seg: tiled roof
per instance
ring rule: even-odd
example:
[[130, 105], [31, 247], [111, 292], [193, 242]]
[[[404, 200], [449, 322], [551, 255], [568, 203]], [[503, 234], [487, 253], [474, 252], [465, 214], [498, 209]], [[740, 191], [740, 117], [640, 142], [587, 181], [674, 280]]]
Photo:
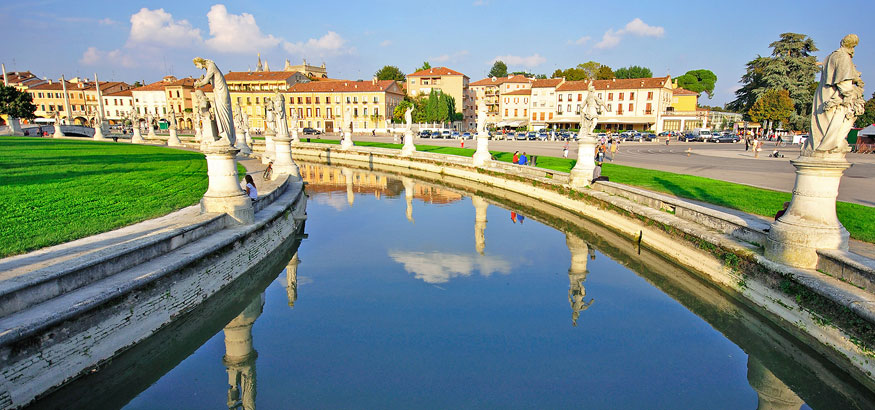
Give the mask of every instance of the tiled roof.
[[554, 78], [550, 79], [539, 79], [534, 81], [532, 85], [533, 88], [544, 88], [555, 87], [562, 83], [565, 80], [561, 78]]
[[[123, 82], [109, 81], [100, 81], [100, 90], [104, 90], [118, 86], [128, 86], [128, 84]], [[95, 88], [93, 82], [84, 83], [84, 90], [90, 90]], [[68, 88], [69, 90], [69, 85]]]
[[530, 95], [531, 93], [531, 89], [520, 89], [522, 90], [517, 90], [510, 92], [505, 93], [501, 94], [504, 96], [509, 95]]
[[103, 96], [105, 97], [131, 97], [132, 93], [130, 89], [126, 90], [125, 90], [112, 93], [108, 93]]
[[349, 81], [340, 80], [336, 81], [323, 81], [303, 83], [296, 84], [290, 88], [289, 92], [385, 92], [396, 82], [393, 80], [382, 80], [375, 83], [371, 81]]
[[229, 72], [224, 75], [226, 81], [234, 81], [238, 82], [249, 81], [285, 81], [297, 74], [299, 72], [293, 71], [264, 71], [262, 72]]
[[[57, 91], [63, 90], [63, 84], [59, 81], [52, 81], [52, 83], [48, 83], [48, 82], [31, 87], [30, 86], [30, 90], [59, 90]], [[67, 80], [66, 85], [68, 91], [78, 89], [77, 83], [72, 83]]]
[[[652, 78], [621, 79], [605, 80], [592, 80], [595, 90], [622, 89], [658, 88], [664, 87], [669, 80], [669, 77], [656, 77]], [[582, 91], [588, 89], [589, 80], [582, 80], [580, 81], [568, 81], [557, 88], [557, 91]]]
[[535, 80], [526, 77], [522, 75], [510, 75], [506, 77], [489, 77], [469, 84], [469, 86], [499, 85], [507, 82], [512, 83], [531, 83]]
[[674, 96], [675, 95], [699, 95], [696, 92], [682, 88], [679, 87], [672, 90]]
[[15, 71], [13, 72], [7, 72], [7, 80], [10, 85], [23, 83], [28, 82], [32, 82], [33, 80], [42, 81], [32, 73], [28, 71]]
[[133, 91], [137, 92], [154, 91], [164, 91], [164, 88], [168, 83], [162, 80], [139, 87], [131, 89]]
[[407, 75], [407, 77], [432, 76], [458, 75], [468, 77], [463, 74], [457, 71], [450, 69], [446, 67], [431, 67], [433, 68], [418, 71]]
[[178, 80], [166, 83], [165, 82], [165, 86], [176, 86], [189, 87], [193, 87], [194, 83], [196, 80], [192, 78], [184, 78]]

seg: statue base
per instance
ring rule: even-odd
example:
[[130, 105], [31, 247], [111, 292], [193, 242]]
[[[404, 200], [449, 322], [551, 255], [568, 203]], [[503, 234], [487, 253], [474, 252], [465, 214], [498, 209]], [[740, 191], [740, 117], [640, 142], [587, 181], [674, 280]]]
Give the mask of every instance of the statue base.
[[208, 145], [204, 150], [208, 166], [209, 186], [200, 203], [202, 213], [227, 213], [237, 224], [250, 224], [254, 222], [254, 210], [251, 200], [241, 188], [238, 177], [236, 160], [236, 156], [239, 150], [227, 145]]
[[413, 134], [409, 129], [404, 135], [404, 140], [400, 156], [405, 157], [410, 156], [417, 151], [417, 150], [413, 142]]
[[94, 140], [105, 141], [110, 139], [106, 137], [103, 132], [102, 127], [99, 126], [94, 128], [95, 131], [93, 137]]
[[341, 150], [346, 150], [352, 148], [354, 145], [350, 135], [348, 133], [344, 133], [340, 145]]
[[23, 131], [21, 127], [19, 118], [12, 117], [8, 117], [7, 122], [8, 127], [11, 131], [11, 135], [16, 136], [22, 136], [24, 135]]
[[299, 167], [293, 161], [291, 153], [291, 139], [287, 137], [278, 137], [280, 136], [274, 138], [276, 157], [272, 167], [273, 171], [271, 179], [274, 180], [278, 178], [282, 175], [288, 175], [293, 180], [297, 181], [301, 179]]
[[301, 142], [299, 137], [297, 129], [296, 129], [292, 131], [292, 137], [291, 142], [294, 143], [299, 143]]
[[246, 140], [245, 135], [239, 135], [236, 141], [235, 147], [241, 151], [238, 155], [241, 155], [247, 157], [251, 156], [252, 151]]
[[145, 144], [146, 142], [143, 138], [138, 128], [134, 128], [133, 133], [131, 140], [131, 143], [138, 144]]
[[59, 125], [55, 125], [54, 128], [54, 133], [52, 134], [52, 138], [64, 138], [65, 136]]
[[594, 179], [595, 162], [595, 151], [597, 142], [595, 138], [588, 136], [579, 138], [578, 145], [578, 158], [576, 164], [570, 172], [569, 184], [574, 188], [582, 188], [589, 187]]
[[481, 167], [486, 165], [487, 161], [491, 160], [491, 155], [488, 150], [488, 134], [482, 133], [478, 133], [477, 138], [477, 146], [475, 154], [473, 156], [473, 165], [476, 167]]
[[275, 155], [275, 148], [274, 137], [277, 135], [272, 131], [267, 129], [264, 135], [265, 139], [265, 148], [262, 155], [261, 160], [262, 164], [267, 164], [274, 161]]
[[183, 146], [182, 142], [181, 141], [178, 137], [177, 131], [175, 128], [171, 128], [169, 132], [169, 136], [167, 141], [167, 145], [171, 147], [176, 147]]
[[831, 153], [823, 154], [815, 153], [810, 156], [801, 156], [791, 162], [796, 169], [796, 179], [790, 204], [784, 215], [772, 224], [768, 234], [765, 250], [765, 256], [773, 261], [800, 268], [812, 269], [816, 268], [818, 258], [816, 249], [848, 249], [849, 232], [840, 224], [836, 214], [836, 201], [840, 180], [843, 174], [852, 164], [846, 161], [843, 153]]

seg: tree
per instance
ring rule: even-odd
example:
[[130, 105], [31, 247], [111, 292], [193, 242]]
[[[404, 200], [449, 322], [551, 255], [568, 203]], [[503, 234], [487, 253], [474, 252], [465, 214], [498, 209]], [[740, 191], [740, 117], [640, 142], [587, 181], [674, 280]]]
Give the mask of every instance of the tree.
[[507, 66], [504, 62], [500, 60], [496, 60], [493, 65], [491, 69], [487, 75], [489, 77], [505, 77], [508, 75]]
[[535, 77], [535, 79], [547, 79], [547, 78], [546, 74], [537, 74]]
[[769, 121], [772, 125], [776, 121], [786, 125], [794, 112], [795, 107], [791, 98], [787, 90], [777, 90], [773, 89], [765, 92], [754, 104], [748, 113], [750, 117], [753, 121], [762, 122]]
[[704, 69], [700, 69], [698, 70], [691, 70], [676, 79], [679, 87], [696, 92], [700, 94], [704, 92], [708, 94], [709, 99], [713, 97], [714, 88], [717, 80], [717, 76], [712, 71]]
[[875, 92], [872, 96], [864, 105], [864, 113], [858, 117], [855, 123], [855, 127], [863, 128], [873, 124], [875, 124]]
[[587, 61], [589, 62], [578, 64], [576, 68], [583, 70], [586, 77], [582, 79], [594, 79], [596, 78], [600, 68], [602, 67], [602, 64], [594, 61]]
[[619, 79], [647, 78], [651, 78], [653, 76], [652, 71], [648, 68], [635, 65], [635, 66], [626, 67], [622, 67], [617, 69], [613, 72], [615, 77]]
[[566, 81], [574, 81], [585, 80], [589, 78], [586, 72], [582, 69], [573, 67], [568, 69], [564, 70], [559, 69], [555, 70], [551, 77], [555, 78], [564, 77]]
[[405, 75], [397, 66], [386, 65], [379, 70], [374, 74], [378, 80], [394, 80], [396, 81], [403, 82], [407, 79]]
[[144, 84], [139, 81], [135, 81], [132, 85], [132, 88], [142, 87], [143, 85]]
[[17, 118], [32, 119], [35, 117], [36, 106], [32, 102], [32, 98], [30, 94], [26, 92], [20, 91], [14, 87], [8, 86], [0, 85], [0, 114], [5, 114], [11, 117]]
[[609, 80], [615, 78], [615, 74], [609, 66], [603, 65], [596, 71], [595, 79], [600, 80]]
[[575, 67], [569, 68], [564, 70], [560, 69], [555, 70], [552, 75], [553, 78], [564, 77], [566, 81], [575, 81], [597, 79], [603, 80], [614, 78], [614, 74], [610, 67], [593, 61], [579, 64]]
[[740, 112], [748, 112], [760, 97], [769, 90], [787, 90], [794, 105], [794, 112], [789, 121], [789, 126], [796, 130], [804, 130], [808, 128], [814, 89], [811, 85], [814, 81], [817, 72], [816, 57], [811, 54], [817, 50], [813, 40], [803, 34], [791, 33], [782, 33], [779, 40], [768, 45], [772, 50], [771, 57], [759, 56], [747, 63], [747, 69], [741, 80], [742, 87], [736, 91], [736, 99], [726, 105], [729, 109]]
[[416, 72], [429, 69], [432, 68], [432, 67], [429, 62], [425, 61], [421, 67], [415, 69], [414, 72]]

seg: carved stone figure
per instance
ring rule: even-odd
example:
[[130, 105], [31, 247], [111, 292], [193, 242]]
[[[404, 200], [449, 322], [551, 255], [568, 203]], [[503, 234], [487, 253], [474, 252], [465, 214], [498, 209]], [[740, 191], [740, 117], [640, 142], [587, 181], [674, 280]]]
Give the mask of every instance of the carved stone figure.
[[282, 95], [278, 93], [275, 93], [272, 99], [272, 103], [274, 111], [275, 121], [275, 126], [277, 137], [283, 138], [287, 138], [289, 134], [287, 119], [286, 115], [284, 99]]
[[480, 103], [478, 104], [477, 127], [477, 134], [481, 133], [486, 132], [487, 108], [485, 102], [485, 101], [481, 99]]
[[177, 121], [176, 117], [175, 112], [172, 106], [171, 106], [169, 114], [169, 129], [173, 130], [177, 129]]
[[269, 99], [265, 99], [265, 123], [266, 131], [270, 130], [271, 131], [276, 132], [275, 125], [276, 124], [275, 119], [275, 109], [273, 100]]
[[811, 155], [815, 152], [830, 153], [843, 153], [849, 151], [846, 139], [847, 135], [854, 123], [857, 116], [864, 112], [863, 83], [860, 72], [856, 68], [852, 60], [855, 46], [860, 42], [856, 34], [849, 34], [841, 40], [841, 47], [829, 55], [823, 64], [820, 82], [815, 94], [811, 119], [811, 134], [803, 151], [803, 155]]
[[594, 86], [591, 82], [588, 86], [588, 93], [580, 112], [580, 131], [579, 135], [583, 136], [587, 136], [591, 135], [597, 123], [597, 120], [606, 108], [605, 103], [599, 98], [595, 92]]
[[211, 59], [195, 58], [193, 61], [196, 67], [206, 70], [205, 74], [199, 80], [195, 82], [194, 86], [199, 88], [211, 83], [213, 87], [213, 107], [219, 135], [220, 139], [218, 144], [223, 145], [235, 146], [236, 138], [232, 120], [232, 108], [228, 86], [222, 73]]
[[413, 107], [409, 106], [405, 112], [405, 116], [406, 130], [410, 130], [412, 126], [412, 117]]

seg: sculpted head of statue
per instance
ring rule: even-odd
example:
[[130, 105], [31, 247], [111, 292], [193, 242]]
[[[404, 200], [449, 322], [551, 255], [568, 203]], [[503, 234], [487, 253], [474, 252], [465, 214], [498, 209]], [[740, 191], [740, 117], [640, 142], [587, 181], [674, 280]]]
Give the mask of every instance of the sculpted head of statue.
[[193, 61], [194, 65], [198, 68], [202, 69], [206, 67], [207, 61], [206, 59], [199, 57], [197, 57], [193, 59]]
[[845, 48], [849, 53], [852, 57], [854, 54], [854, 49], [859, 43], [859, 37], [855, 34], [848, 34], [842, 38], [841, 43], [841, 47]]

